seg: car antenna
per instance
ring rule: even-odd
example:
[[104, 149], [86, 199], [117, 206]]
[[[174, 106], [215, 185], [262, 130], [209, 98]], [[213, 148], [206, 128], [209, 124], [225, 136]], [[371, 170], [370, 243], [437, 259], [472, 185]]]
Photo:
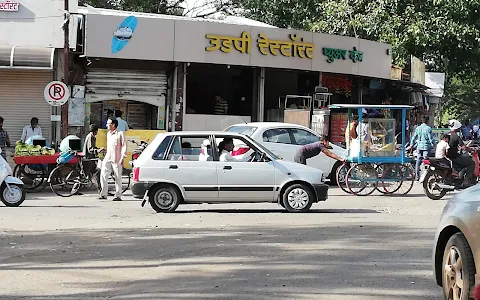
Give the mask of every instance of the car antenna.
[[245, 120], [243, 116], [242, 117], [242, 121], [243, 119], [244, 123], [248, 125], [248, 124]]

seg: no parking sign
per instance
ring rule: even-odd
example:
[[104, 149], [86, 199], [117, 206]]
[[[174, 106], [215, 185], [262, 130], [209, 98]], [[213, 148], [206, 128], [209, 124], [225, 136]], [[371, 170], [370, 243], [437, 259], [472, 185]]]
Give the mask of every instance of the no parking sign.
[[48, 84], [47, 85], [44, 90], [44, 97], [47, 103], [48, 103], [53, 106], [60, 106], [66, 103], [70, 97], [70, 91], [67, 86], [63, 82], [57, 81], [53, 81]]

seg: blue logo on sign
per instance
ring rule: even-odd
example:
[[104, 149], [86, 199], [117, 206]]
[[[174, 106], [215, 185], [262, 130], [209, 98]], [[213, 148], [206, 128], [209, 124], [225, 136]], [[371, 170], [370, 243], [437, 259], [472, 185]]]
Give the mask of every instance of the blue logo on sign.
[[138, 22], [136, 16], [130, 16], [125, 18], [114, 33], [113, 36], [111, 50], [113, 54], [117, 53], [123, 49], [132, 37]]

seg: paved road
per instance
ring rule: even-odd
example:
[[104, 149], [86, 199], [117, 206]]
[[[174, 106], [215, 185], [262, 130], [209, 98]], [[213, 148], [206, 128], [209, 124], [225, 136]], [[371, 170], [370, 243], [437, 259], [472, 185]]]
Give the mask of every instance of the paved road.
[[0, 207], [0, 299], [260, 299], [323, 299], [327, 300], [442, 299], [440, 290], [432, 280], [431, 253], [434, 231], [445, 201], [432, 201], [424, 197], [419, 187], [415, 187], [409, 197], [387, 197], [379, 195], [363, 198], [349, 196], [337, 189], [332, 189], [327, 202], [314, 205], [312, 212], [307, 214], [288, 214], [275, 204], [195, 205], [181, 206], [179, 212], [174, 214], [156, 214], [148, 205], [140, 208], [140, 202], [127, 196], [123, 202], [100, 201], [88, 195], [62, 199], [46, 193], [30, 195], [24, 206], [16, 209]]

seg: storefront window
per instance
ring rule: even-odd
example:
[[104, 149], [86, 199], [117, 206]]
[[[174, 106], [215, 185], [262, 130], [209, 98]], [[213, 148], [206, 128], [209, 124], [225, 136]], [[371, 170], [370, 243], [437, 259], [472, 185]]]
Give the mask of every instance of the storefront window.
[[186, 114], [221, 115], [251, 116], [254, 86], [254, 69], [246, 67], [206, 64], [191, 64], [187, 69]]

